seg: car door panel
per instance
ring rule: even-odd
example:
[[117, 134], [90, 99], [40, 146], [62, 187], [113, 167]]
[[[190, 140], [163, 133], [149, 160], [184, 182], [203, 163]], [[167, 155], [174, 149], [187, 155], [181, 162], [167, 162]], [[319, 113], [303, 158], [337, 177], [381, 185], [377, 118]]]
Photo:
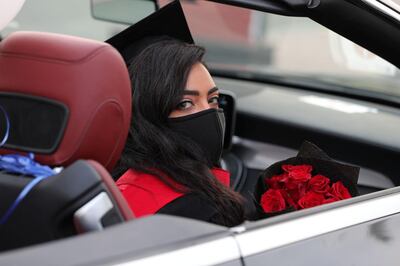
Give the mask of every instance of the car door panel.
[[166, 266], [173, 261], [175, 265], [187, 265], [205, 263], [227, 265], [240, 265], [240, 254], [236, 243], [230, 231], [224, 227], [179, 217], [160, 215], [155, 215], [149, 217], [133, 220], [124, 224], [110, 227], [106, 230], [73, 237], [3, 253], [0, 257], [0, 265], [56, 265], [61, 266], [74, 265], [162, 265], [153, 263], [162, 261]]
[[400, 222], [400, 188], [394, 188], [328, 205], [288, 214], [253, 223], [247, 226], [236, 237], [243, 255], [245, 265], [381, 265], [398, 265], [400, 255], [397, 251], [400, 241], [400, 233], [398, 229]]
[[251, 266], [260, 265], [275, 265], [286, 266], [296, 265], [300, 266], [317, 265], [335, 266], [340, 265], [352, 265], [357, 266], [378, 265], [393, 266], [398, 265], [400, 259], [400, 255], [397, 248], [400, 243], [400, 235], [398, 229], [400, 225], [400, 215], [396, 214], [388, 217], [372, 221], [340, 230], [296, 243], [290, 245], [244, 258], [245, 265]]

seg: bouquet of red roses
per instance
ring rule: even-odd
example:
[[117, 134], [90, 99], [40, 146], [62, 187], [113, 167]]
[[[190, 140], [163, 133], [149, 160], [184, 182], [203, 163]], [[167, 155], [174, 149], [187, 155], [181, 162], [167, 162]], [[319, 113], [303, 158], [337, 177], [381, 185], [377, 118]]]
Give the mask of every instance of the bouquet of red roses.
[[341, 200], [350, 198], [358, 195], [357, 184], [359, 172], [359, 168], [339, 163], [331, 159], [321, 150], [316, 146], [309, 142], [304, 142], [297, 156], [280, 162], [275, 163], [262, 172], [257, 185], [255, 195], [259, 212], [262, 218], [296, 210], [308, 208]]

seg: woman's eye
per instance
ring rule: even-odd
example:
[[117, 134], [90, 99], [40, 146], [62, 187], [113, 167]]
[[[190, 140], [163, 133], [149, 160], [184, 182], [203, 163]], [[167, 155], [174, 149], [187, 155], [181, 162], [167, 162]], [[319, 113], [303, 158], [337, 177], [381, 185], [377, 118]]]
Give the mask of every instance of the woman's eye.
[[186, 100], [181, 102], [180, 102], [177, 107], [177, 109], [182, 110], [184, 110], [189, 108], [194, 105], [193, 104], [191, 101]]
[[217, 104], [217, 106], [219, 102], [219, 98], [220, 97], [216, 96], [214, 97], [213, 97], [208, 100], [209, 104]]

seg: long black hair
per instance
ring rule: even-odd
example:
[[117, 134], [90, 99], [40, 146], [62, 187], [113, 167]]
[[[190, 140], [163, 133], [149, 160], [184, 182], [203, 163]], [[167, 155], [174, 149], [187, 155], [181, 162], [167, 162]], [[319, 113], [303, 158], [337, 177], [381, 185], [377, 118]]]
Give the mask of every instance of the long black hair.
[[[202, 47], [170, 39], [166, 39], [149, 45], [132, 61], [129, 69], [131, 77], [133, 93], [132, 114], [132, 120], [127, 142], [117, 169], [114, 171], [114, 175], [120, 175], [129, 168], [155, 175], [168, 185], [177, 191], [197, 194], [216, 208], [218, 212], [215, 223], [231, 226], [241, 223], [244, 219], [244, 214], [241, 196], [221, 183], [212, 175], [202, 150], [192, 141], [175, 132], [168, 127], [168, 117], [180, 102], [191, 67], [195, 64], [202, 61], [205, 51]], [[172, 184], [170, 180], [182, 185], [178, 187]]]

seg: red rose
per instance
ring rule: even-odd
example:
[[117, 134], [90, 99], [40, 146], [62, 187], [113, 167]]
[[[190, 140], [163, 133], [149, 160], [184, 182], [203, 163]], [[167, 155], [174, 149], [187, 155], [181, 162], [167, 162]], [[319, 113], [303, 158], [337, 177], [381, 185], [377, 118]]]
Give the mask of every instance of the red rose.
[[280, 189], [270, 189], [262, 195], [261, 200], [261, 205], [264, 211], [268, 213], [278, 212], [283, 210], [287, 207], [286, 206], [285, 200]]
[[309, 191], [298, 201], [298, 205], [302, 208], [309, 208], [320, 205], [324, 203], [325, 199], [323, 195], [315, 192], [313, 191]]
[[311, 177], [312, 166], [310, 165], [282, 165], [282, 169], [286, 172], [288, 173], [289, 177], [288, 181], [287, 186], [290, 189], [294, 189], [298, 184], [307, 182]]
[[297, 203], [301, 197], [302, 198], [306, 193], [306, 187], [302, 184], [300, 185], [294, 189], [287, 189], [287, 192], [292, 199], [293, 199], [297, 206]]
[[285, 182], [285, 187], [290, 190], [298, 190], [302, 187], [305, 187], [307, 183], [307, 179], [297, 179], [290, 177], [287, 180], [286, 184]]
[[281, 193], [283, 197], [284, 198], [287, 205], [291, 207], [292, 207], [297, 210], [298, 208], [297, 201], [295, 201], [289, 193], [288, 191], [282, 190], [281, 189]]
[[330, 179], [322, 175], [317, 175], [313, 177], [312, 177], [308, 183], [309, 189], [317, 193], [326, 194], [324, 193], [328, 192], [330, 188], [329, 183], [330, 183]]
[[287, 181], [288, 175], [287, 173], [282, 173], [284, 174], [274, 176], [270, 178], [267, 178], [265, 181], [269, 188], [276, 189], [281, 189], [283, 188], [286, 181]]
[[340, 200], [345, 199], [351, 198], [351, 195], [347, 189], [340, 180], [332, 185], [330, 192], [329, 190], [329, 195]]
[[286, 172], [300, 171], [301, 172], [310, 173], [312, 170], [312, 166], [310, 165], [282, 165], [282, 169]]

